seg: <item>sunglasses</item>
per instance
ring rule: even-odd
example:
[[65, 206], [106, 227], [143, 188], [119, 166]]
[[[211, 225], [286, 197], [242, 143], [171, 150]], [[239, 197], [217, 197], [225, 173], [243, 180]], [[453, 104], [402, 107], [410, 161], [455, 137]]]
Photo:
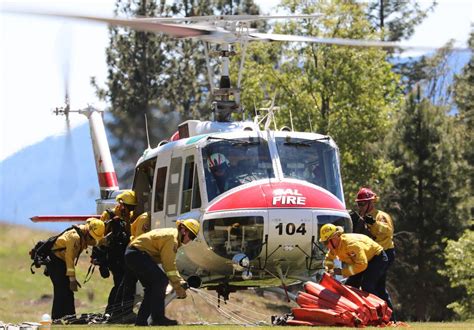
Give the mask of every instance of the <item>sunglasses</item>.
[[369, 203], [366, 201], [362, 201], [364, 202], [357, 202], [357, 204], [360, 208], [360, 206], [363, 206]]
[[329, 243], [332, 238], [329, 239], [325, 241], [320, 242], [325, 246], [328, 246]]

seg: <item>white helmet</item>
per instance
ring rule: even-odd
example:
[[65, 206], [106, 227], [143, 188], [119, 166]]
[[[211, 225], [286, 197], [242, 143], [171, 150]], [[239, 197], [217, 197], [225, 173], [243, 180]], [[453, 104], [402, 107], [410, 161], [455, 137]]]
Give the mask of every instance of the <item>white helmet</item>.
[[228, 165], [230, 164], [228, 160], [223, 154], [219, 153], [213, 153], [207, 160], [208, 168], [212, 171], [216, 171], [222, 168], [222, 169], [230, 166]]

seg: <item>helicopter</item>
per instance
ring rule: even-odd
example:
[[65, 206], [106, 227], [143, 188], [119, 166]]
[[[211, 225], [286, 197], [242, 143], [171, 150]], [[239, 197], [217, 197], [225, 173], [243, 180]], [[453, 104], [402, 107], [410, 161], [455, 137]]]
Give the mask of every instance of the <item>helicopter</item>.
[[[244, 15], [173, 18], [111, 18], [58, 14], [34, 14], [96, 21], [150, 32], [163, 33], [178, 38], [191, 38], [204, 42], [212, 96], [212, 121], [189, 120], [181, 123], [171, 138], [145, 150], [137, 163], [132, 187], [137, 197], [136, 213], [150, 212], [152, 229], [174, 227], [178, 219], [194, 218], [201, 223], [201, 231], [194, 241], [179, 249], [177, 255], [178, 270], [191, 286], [212, 289], [225, 299], [234, 291], [251, 287], [278, 287], [309, 279], [322, 270], [322, 262], [325, 252], [318, 241], [319, 229], [323, 224], [332, 223], [343, 226], [348, 233], [353, 229], [345, 204], [337, 143], [329, 136], [305, 132], [296, 132], [291, 129], [271, 129], [277, 108], [272, 104], [263, 118], [257, 117], [252, 121], [232, 121], [232, 114], [241, 112], [240, 95], [240, 83], [247, 42], [259, 41], [311, 42], [362, 47], [400, 47], [400, 43], [260, 33], [254, 32], [250, 27], [251, 22], [262, 19], [309, 19], [315, 15], [285, 16], [260, 16]], [[121, 192], [108, 145], [101, 110], [90, 107], [74, 111], [67, 105], [56, 109], [56, 113], [68, 116], [74, 112], [85, 115], [89, 122], [101, 197], [97, 200], [97, 214], [115, 205], [115, 197]], [[231, 87], [229, 73], [229, 57], [234, 55], [230, 45], [240, 43], [242, 51], [238, 83], [236, 88]], [[222, 68], [218, 87], [212, 86], [209, 43], [220, 45], [215, 53], [221, 58]], [[78, 222], [97, 215], [37, 216], [32, 221], [69, 221]]]

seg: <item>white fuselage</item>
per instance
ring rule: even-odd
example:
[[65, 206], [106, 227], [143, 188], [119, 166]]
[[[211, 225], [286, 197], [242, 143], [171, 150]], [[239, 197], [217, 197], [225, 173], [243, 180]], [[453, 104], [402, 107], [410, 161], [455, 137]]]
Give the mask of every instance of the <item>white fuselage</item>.
[[[350, 221], [344, 204], [337, 148], [334, 142], [328, 137], [312, 133], [261, 131], [252, 123], [219, 123], [191, 121], [183, 136], [151, 150], [147, 150], [139, 161], [133, 186], [143, 210], [151, 213], [152, 228], [174, 227], [177, 219], [196, 218], [201, 224], [201, 230], [196, 240], [179, 249], [177, 260], [178, 269], [184, 277], [196, 275], [202, 278], [205, 284], [212, 285], [222, 282], [244, 286], [271, 286], [287, 280], [308, 278], [321, 268], [322, 252], [318, 240], [318, 229], [323, 223], [336, 222], [350, 230]], [[245, 269], [254, 275], [251, 279], [243, 275], [232, 262], [233, 257], [244, 253], [250, 260], [250, 266]], [[224, 166], [225, 175], [215, 170], [215, 165]]]

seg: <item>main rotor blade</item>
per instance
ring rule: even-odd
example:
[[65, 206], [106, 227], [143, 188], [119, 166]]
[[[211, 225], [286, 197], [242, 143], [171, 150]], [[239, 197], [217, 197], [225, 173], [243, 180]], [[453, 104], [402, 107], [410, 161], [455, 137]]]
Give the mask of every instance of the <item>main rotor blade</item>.
[[[211, 21], [250, 21], [255, 20], [293, 18], [297, 19], [306, 18], [316, 18], [318, 15], [295, 15], [291, 16], [281, 15], [268, 16], [262, 15], [232, 15], [210, 16], [197, 16], [185, 18], [168, 18], [164, 17], [150, 18], [112, 18], [60, 13], [51, 13], [3, 9], [3, 11], [13, 13], [85, 20], [99, 22], [117, 26], [128, 27], [136, 30], [157, 33], [163, 33], [178, 38], [193, 38], [215, 43], [234, 43], [247, 37], [249, 41], [271, 41], [304, 42], [337, 45], [345, 46], [362, 47], [396, 48], [414, 50], [431, 51], [440, 48], [439, 46], [413, 45], [397, 42], [389, 42], [373, 40], [346, 39], [338, 38], [326, 38], [266, 33], [254, 33], [252, 32], [247, 35], [240, 35], [222, 28], [207, 25], [183, 24], [177, 24], [159, 23], [162, 22], [190, 22], [194, 21], [198, 22]], [[453, 50], [460, 51], [465, 51], [469, 49], [463, 47], [452, 47]]]
[[210, 15], [204, 16], [176, 17], [158, 17], [154, 18], [150, 17], [140, 18], [135, 18], [140, 21], [159, 22], [204, 22], [227, 21], [235, 21], [244, 22], [264, 20], [281, 19], [306, 19], [304, 18], [312, 19], [318, 18], [322, 15], [318, 14], [319, 15]]
[[8, 10], [2, 10], [4, 11], [17, 14], [27, 14], [41, 16], [62, 18], [84, 20], [95, 22], [105, 23], [110, 25], [126, 27], [141, 31], [159, 33], [164, 33], [173, 37], [182, 38], [190, 37], [191, 38], [212, 33], [213, 29], [212, 27], [202, 27], [170, 24], [166, 24], [133, 18], [111, 18], [95, 16], [81, 15], [76, 15], [64, 13], [49, 13], [34, 11], [26, 11]]
[[[309, 36], [303, 36], [267, 33], [250, 33], [249, 36], [251, 41], [275, 41], [298, 42], [304, 42], [324, 44], [358, 47], [368, 47], [391, 48], [395, 48], [428, 51], [439, 49], [439, 46], [417, 45], [410, 45], [405, 43], [371, 40], [352, 39], [332, 38], [324, 38]], [[462, 51], [468, 50], [467, 48], [459, 47], [452, 47], [453, 50]]]

